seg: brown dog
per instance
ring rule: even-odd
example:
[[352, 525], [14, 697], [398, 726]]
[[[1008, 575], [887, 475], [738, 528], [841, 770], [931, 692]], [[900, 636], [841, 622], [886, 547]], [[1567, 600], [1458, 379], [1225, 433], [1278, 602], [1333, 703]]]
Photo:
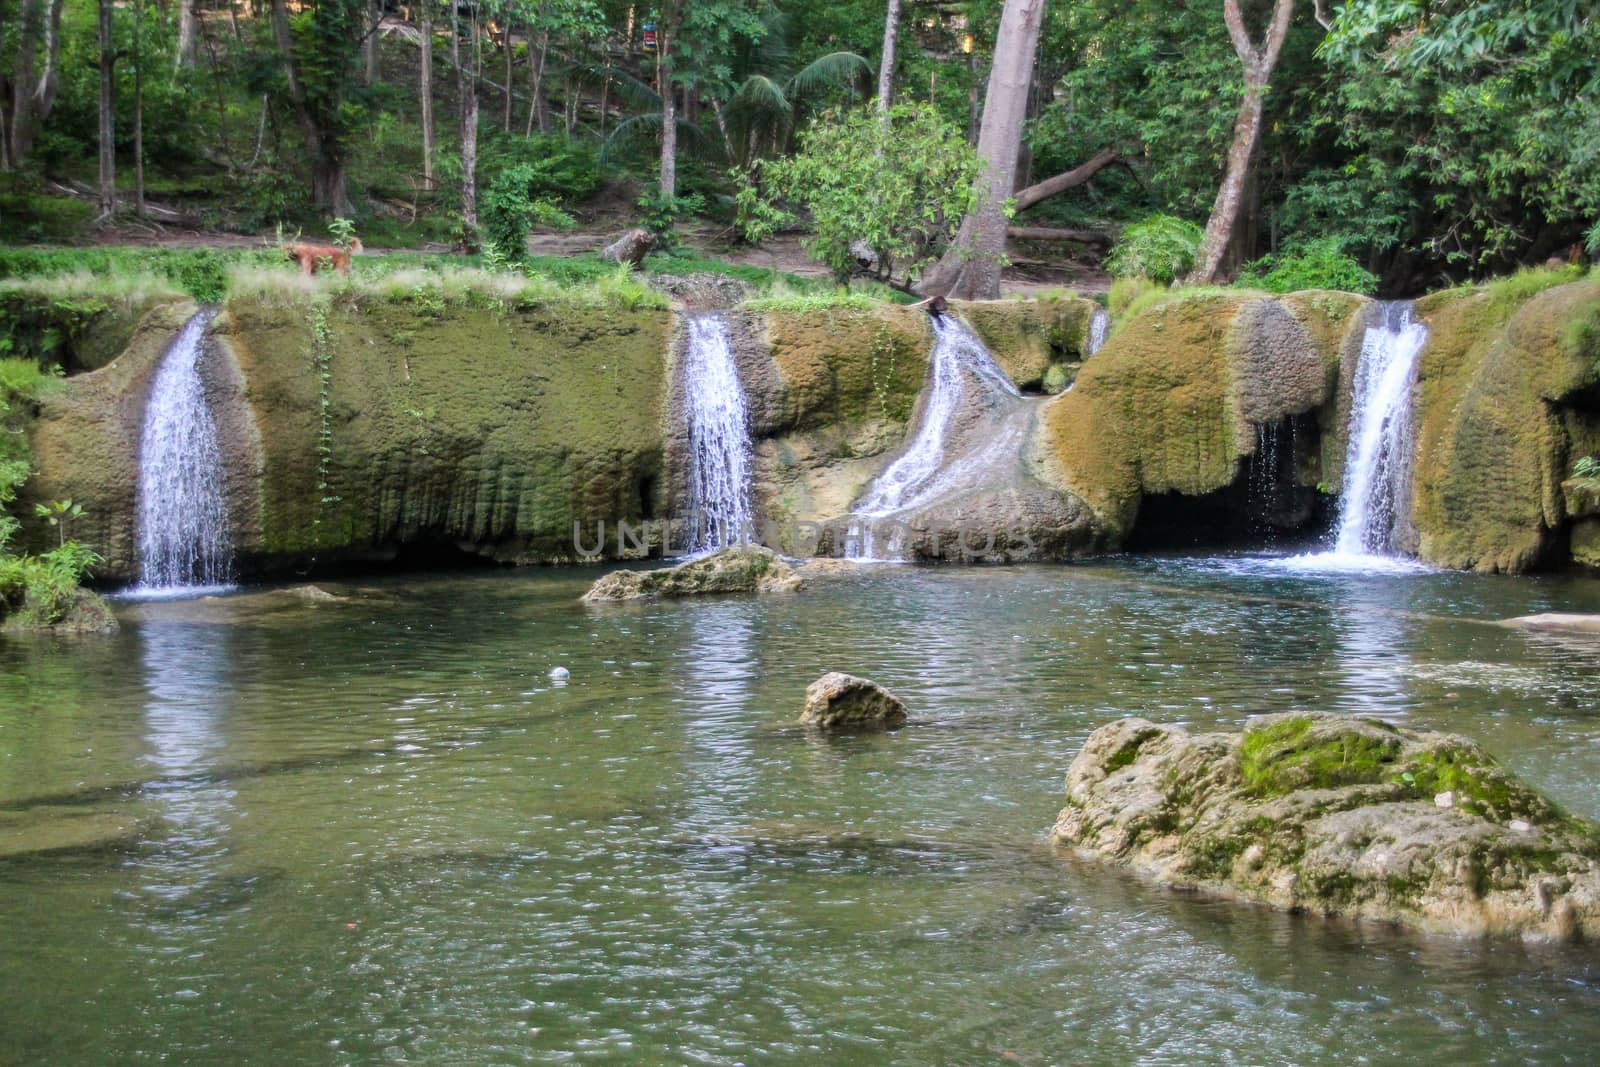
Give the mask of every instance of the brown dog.
[[359, 239], [354, 239], [347, 250], [331, 245], [318, 245], [300, 242], [282, 246], [287, 258], [298, 261], [302, 275], [310, 276], [322, 267], [330, 264], [341, 274], [349, 274], [351, 256], [364, 250]]

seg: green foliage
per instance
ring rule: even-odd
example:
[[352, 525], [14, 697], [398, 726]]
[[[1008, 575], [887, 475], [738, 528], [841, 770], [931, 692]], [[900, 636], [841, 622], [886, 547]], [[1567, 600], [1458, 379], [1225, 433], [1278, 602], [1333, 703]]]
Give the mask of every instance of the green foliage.
[[[927, 105], [897, 105], [885, 124], [874, 111], [830, 113], [803, 134], [800, 152], [792, 158], [761, 161], [752, 166], [748, 183], [738, 196], [739, 216], [748, 238], [764, 237], [792, 218], [794, 209], [803, 208], [810, 216], [813, 233], [803, 242], [807, 253], [829, 267], [840, 280], [862, 271], [882, 281], [909, 283], [943, 252], [972, 203], [978, 158], [961, 133]], [[864, 268], [858, 251], [863, 245], [874, 257]]]
[[600, 190], [603, 178], [597, 146], [591, 141], [537, 133], [530, 137], [513, 136], [496, 131], [487, 137], [480, 149], [479, 174], [498, 175], [516, 168], [530, 200], [545, 200], [558, 204], [577, 203], [590, 197]]
[[1574, 461], [1572, 468], [1572, 477], [1579, 480], [1585, 488], [1600, 488], [1600, 458], [1590, 454]]
[[530, 190], [538, 183], [533, 168], [524, 163], [504, 170], [494, 181], [479, 201], [480, 226], [488, 251], [503, 263], [519, 263], [527, 257], [527, 239], [535, 223], [563, 230], [574, 228], [576, 222], [553, 201], [544, 197], [535, 197]]
[[66, 538], [66, 523], [83, 515], [81, 506], [65, 500], [35, 507], [37, 512], [58, 529], [58, 547], [41, 555], [12, 554], [9, 547], [21, 524], [11, 511], [19, 491], [31, 472], [25, 436], [13, 421], [19, 401], [25, 406], [56, 387], [56, 378], [28, 360], [0, 359], [0, 621], [19, 626], [46, 626], [59, 620], [76, 601], [79, 584], [100, 557], [87, 547]]
[[349, 219], [341, 216], [333, 219], [328, 226], [329, 232], [336, 247], [347, 250], [351, 248], [353, 244], [357, 240], [355, 223]]
[[1200, 227], [1186, 220], [1158, 213], [1126, 228], [1106, 262], [1106, 269], [1116, 278], [1139, 276], [1161, 284], [1169, 284], [1192, 269], [1203, 235]]
[[68, 499], [34, 505], [36, 516], [45, 519], [52, 528], [56, 528], [58, 532], [58, 545], [64, 546], [66, 542], [66, 532], [70, 522], [82, 517], [84, 513], [82, 506]]
[[1265, 256], [1244, 268], [1239, 277], [1239, 283], [1275, 293], [1288, 293], [1311, 289], [1329, 289], [1372, 295], [1377, 291], [1378, 279], [1344, 251], [1343, 243], [1337, 238], [1325, 238], [1306, 243], [1298, 248], [1274, 255]]
[[676, 230], [678, 222], [691, 216], [702, 210], [705, 205], [704, 197], [698, 194], [665, 197], [658, 186], [652, 185], [634, 202], [640, 213], [640, 225], [656, 236], [656, 250], [666, 254], [674, 254], [679, 250], [680, 244]]

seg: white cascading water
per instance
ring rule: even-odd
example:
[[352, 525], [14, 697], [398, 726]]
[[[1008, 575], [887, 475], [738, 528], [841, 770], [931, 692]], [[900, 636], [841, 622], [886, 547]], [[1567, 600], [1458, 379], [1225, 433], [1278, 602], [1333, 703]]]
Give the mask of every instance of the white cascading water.
[[1381, 320], [1366, 330], [1353, 388], [1349, 435], [1335, 551], [1346, 556], [1393, 556], [1396, 530], [1405, 521], [1410, 492], [1413, 445], [1412, 393], [1419, 355], [1427, 339], [1427, 326], [1414, 320], [1411, 301], [1384, 303], [1380, 309]]
[[1085, 358], [1095, 355], [1103, 346], [1108, 338], [1111, 322], [1110, 312], [1103, 308], [1097, 308], [1093, 313], [1088, 327], [1086, 348], [1084, 354]]
[[[927, 388], [921, 420], [910, 444], [867, 488], [853, 512], [862, 519], [860, 537], [848, 553], [854, 557], [873, 559], [879, 547], [874, 536], [874, 522], [921, 506], [964, 485], [974, 472], [980, 473], [992, 453], [1002, 453], [1013, 444], [1008, 433], [992, 433], [984, 446], [948, 465], [947, 453], [953, 417], [961, 402], [969, 375], [984, 392], [1020, 399], [1020, 392], [995, 362], [992, 355], [972, 330], [952, 314], [932, 317], [935, 338], [931, 358], [931, 380]], [[898, 553], [899, 545], [886, 545], [891, 553]]]
[[232, 560], [223, 482], [222, 455], [215, 419], [207, 403], [200, 371], [206, 330], [216, 311], [208, 308], [191, 317], [168, 347], [154, 376], [144, 415], [139, 456], [137, 538], [140, 560], [140, 581], [134, 593], [148, 595], [191, 595], [226, 587], [231, 580]]
[[684, 363], [683, 392], [687, 410], [690, 456], [690, 503], [694, 521], [688, 542], [693, 555], [752, 540], [754, 535], [750, 485], [752, 447], [749, 435], [746, 400], [731, 350], [726, 324], [719, 314], [702, 314], [688, 317], [688, 341]]

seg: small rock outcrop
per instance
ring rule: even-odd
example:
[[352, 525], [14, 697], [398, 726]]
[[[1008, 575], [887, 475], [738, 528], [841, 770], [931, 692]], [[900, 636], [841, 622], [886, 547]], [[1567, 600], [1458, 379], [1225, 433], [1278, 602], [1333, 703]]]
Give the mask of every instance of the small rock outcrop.
[[1517, 617], [1505, 620], [1505, 625], [1517, 628], [1539, 631], [1550, 631], [1591, 634], [1600, 636], [1600, 614], [1551, 613]]
[[653, 250], [657, 240], [653, 234], [643, 229], [633, 229], [623, 234], [615, 241], [603, 249], [600, 254], [602, 259], [619, 264], [625, 263], [633, 267], [638, 267], [649, 252]]
[[604, 602], [651, 598], [676, 598], [718, 594], [790, 592], [804, 584], [799, 574], [774, 552], [757, 546], [734, 546], [671, 568], [651, 570], [622, 570], [613, 572], [596, 581], [582, 599], [586, 602]]
[[1537, 941], [1569, 941], [1600, 936], [1600, 826], [1564, 815], [1549, 801], [1511, 776], [1473, 742], [1458, 736], [1401, 728], [1376, 720], [1321, 713], [1267, 715], [1250, 720], [1242, 732], [1196, 734], [1133, 717], [1094, 731], [1068, 773], [1066, 802], [1051, 837], [1083, 854], [1131, 868], [1167, 884], [1210, 891], [1293, 910], [1391, 922], [1461, 936], [1509, 935]]
[[905, 706], [891, 691], [869, 680], [840, 672], [830, 672], [807, 686], [805, 705], [800, 720], [802, 724], [824, 730], [884, 730], [897, 728], [905, 723], [907, 716]]

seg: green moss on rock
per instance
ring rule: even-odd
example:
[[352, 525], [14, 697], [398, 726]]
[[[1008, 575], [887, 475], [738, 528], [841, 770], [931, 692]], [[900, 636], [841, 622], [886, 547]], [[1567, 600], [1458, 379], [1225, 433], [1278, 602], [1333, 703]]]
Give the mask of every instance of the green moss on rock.
[[1074, 297], [1028, 300], [952, 301], [950, 306], [973, 327], [974, 331], [995, 356], [997, 362], [1019, 388], [1032, 391], [1043, 387], [1047, 374], [1064, 364], [1082, 362], [1090, 318], [1098, 305], [1086, 299]]
[[650, 485], [659, 478], [663, 445], [664, 364], [672, 318], [663, 311], [571, 307], [509, 311], [486, 308], [425, 309], [392, 303], [326, 310], [331, 444], [328, 490], [318, 490], [321, 389], [313, 363], [310, 306], [233, 301], [216, 328], [244, 372], [262, 441], [260, 552], [274, 556], [325, 551], [360, 551], [412, 541], [452, 541], [507, 559], [559, 559], [573, 556], [573, 523], [642, 519]]
[[1119, 324], [1106, 346], [1080, 369], [1072, 390], [1045, 405], [1034, 444], [1044, 478], [1086, 500], [1119, 540], [1133, 527], [1143, 495], [1166, 493], [1200, 496], [1229, 486], [1258, 444], [1254, 427], [1330, 404], [1342, 350], [1364, 297], [1314, 292], [1274, 299], [1247, 292], [1209, 289], [1159, 294], [1148, 309]]
[[1574, 322], [1585, 321], [1600, 300], [1600, 280], [1539, 287], [1519, 303], [1524, 289], [1457, 292], [1419, 304], [1431, 331], [1419, 370], [1417, 451], [1412, 516], [1418, 531], [1420, 557], [1437, 564], [1495, 572], [1521, 572], [1547, 559], [1566, 517], [1561, 482], [1567, 475], [1569, 443], [1560, 408], [1600, 379], [1595, 362], [1563, 340]]

